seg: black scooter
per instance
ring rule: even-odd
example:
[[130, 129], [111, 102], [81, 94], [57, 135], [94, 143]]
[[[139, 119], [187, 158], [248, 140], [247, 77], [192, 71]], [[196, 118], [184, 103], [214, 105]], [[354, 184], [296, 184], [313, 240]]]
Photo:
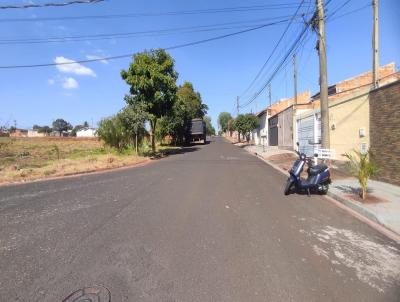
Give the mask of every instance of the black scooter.
[[[299, 159], [295, 161], [292, 168], [284, 190], [284, 195], [289, 195], [293, 188], [297, 191], [305, 191], [310, 196], [311, 192], [314, 192], [322, 194], [327, 194], [329, 188], [329, 184], [331, 183], [329, 168], [327, 165], [323, 164], [316, 165], [312, 165], [312, 158], [307, 157], [304, 153], [300, 153], [297, 149], [296, 152], [299, 156]], [[306, 163], [309, 165], [307, 170], [308, 176], [306, 180], [301, 180], [300, 175], [303, 170]], [[316, 158], [319, 155], [315, 154]], [[297, 146], [299, 145], [297, 142]]]

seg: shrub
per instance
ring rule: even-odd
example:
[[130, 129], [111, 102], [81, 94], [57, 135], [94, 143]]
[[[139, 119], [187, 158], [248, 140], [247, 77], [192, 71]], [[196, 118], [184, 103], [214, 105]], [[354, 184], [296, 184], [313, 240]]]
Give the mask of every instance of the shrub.
[[129, 140], [129, 136], [124, 127], [119, 117], [117, 116], [111, 116], [113, 117], [103, 119], [100, 121], [99, 126], [97, 133], [99, 138], [104, 141], [105, 144], [111, 147], [118, 149], [120, 152], [128, 146]]

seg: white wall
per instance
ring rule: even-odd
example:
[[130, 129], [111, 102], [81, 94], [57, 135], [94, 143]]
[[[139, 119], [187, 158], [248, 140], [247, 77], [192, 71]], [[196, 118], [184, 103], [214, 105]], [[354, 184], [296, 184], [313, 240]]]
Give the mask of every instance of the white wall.
[[98, 136], [96, 134], [96, 129], [88, 128], [89, 129], [84, 129], [77, 131], [77, 137], [94, 137]]
[[253, 132], [254, 142], [257, 145], [263, 145], [263, 143], [266, 147], [268, 144], [268, 119], [269, 117], [267, 113], [265, 113], [258, 117], [259, 121], [259, 128], [254, 130]]

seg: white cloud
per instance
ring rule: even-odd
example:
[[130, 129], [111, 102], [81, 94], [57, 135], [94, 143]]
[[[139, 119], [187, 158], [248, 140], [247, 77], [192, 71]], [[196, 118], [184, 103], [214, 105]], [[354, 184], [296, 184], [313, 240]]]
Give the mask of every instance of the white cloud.
[[[96, 77], [96, 76], [95, 72], [91, 69], [80, 64], [75, 62], [74, 60], [68, 59], [62, 56], [55, 58], [55, 63], [60, 64], [62, 65], [56, 65], [56, 67], [60, 72], [65, 73], [73, 73], [71, 74], [90, 76]], [[66, 63], [71, 63], [69, 64], [64, 64]]]
[[67, 78], [65, 78], [62, 82], [62, 87], [65, 89], [77, 89], [79, 86], [78, 82], [75, 79], [71, 77]]
[[86, 58], [89, 60], [99, 60], [100, 58], [100, 62], [104, 64], [108, 64], [109, 63], [108, 60], [104, 59], [103, 61], [103, 58], [102, 60], [103, 56], [93, 55], [86, 55]]
[[55, 80], [53, 79], [48, 79], [47, 83], [48, 81], [48, 85], [54, 85], [55, 84]]

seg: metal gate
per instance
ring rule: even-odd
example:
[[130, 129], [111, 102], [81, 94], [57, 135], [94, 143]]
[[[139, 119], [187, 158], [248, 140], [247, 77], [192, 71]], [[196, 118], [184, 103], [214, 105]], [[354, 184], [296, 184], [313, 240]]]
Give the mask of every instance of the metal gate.
[[297, 136], [299, 144], [299, 151], [306, 154], [308, 156], [313, 156], [317, 151], [320, 146], [319, 143], [321, 139], [321, 121], [319, 117], [314, 114], [297, 120], [297, 128], [298, 134]]
[[268, 122], [269, 128], [268, 126], [269, 140], [269, 146], [278, 146], [278, 116], [276, 116], [269, 119]]

